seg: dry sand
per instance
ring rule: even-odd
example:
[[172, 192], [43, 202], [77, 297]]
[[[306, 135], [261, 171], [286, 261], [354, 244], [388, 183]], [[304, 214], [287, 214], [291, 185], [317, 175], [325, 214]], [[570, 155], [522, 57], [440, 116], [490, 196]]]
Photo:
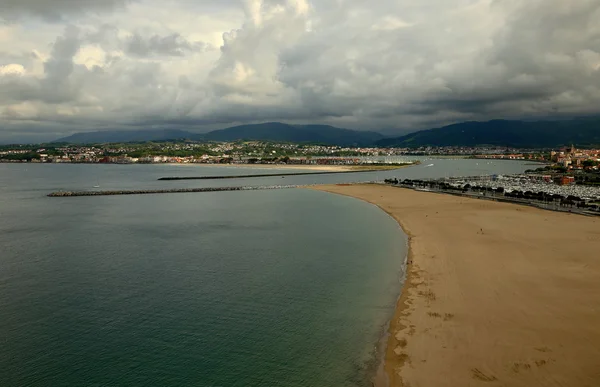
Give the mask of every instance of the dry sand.
[[292, 170], [322, 171], [332, 172], [345, 171], [352, 171], [354, 167], [353, 166], [337, 165], [297, 165], [275, 164], [221, 164], [213, 163], [215, 164], [205, 163], [189, 163], [187, 164], [173, 164], [176, 165], [197, 166], [204, 167], [218, 167], [233, 168], [256, 169], [269, 169]]
[[409, 235], [410, 241], [408, 276], [390, 327], [390, 336], [385, 356], [385, 369], [391, 386], [420, 387], [517, 386], [522, 387], [551, 386], [600, 387], [600, 218], [552, 212], [528, 207], [376, 185], [353, 185], [349, 186], [321, 186], [316, 189], [355, 197], [376, 204], [395, 218]]
[[253, 169], [268, 169], [291, 170], [315, 171], [330, 172], [368, 171], [392, 170], [410, 166], [413, 164], [399, 165], [348, 165], [297, 165], [275, 164], [221, 164], [187, 163], [185, 164], [172, 164], [170, 165], [187, 166], [196, 166], [236, 168]]

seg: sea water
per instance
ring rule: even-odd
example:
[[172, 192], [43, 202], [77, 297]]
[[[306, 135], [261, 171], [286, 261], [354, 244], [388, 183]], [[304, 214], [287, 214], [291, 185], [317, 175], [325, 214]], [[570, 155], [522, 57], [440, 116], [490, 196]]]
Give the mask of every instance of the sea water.
[[[407, 241], [398, 224], [375, 206], [354, 199], [305, 189], [106, 197], [50, 198], [44, 196], [53, 190], [110, 189], [276, 184], [281, 177], [211, 181], [158, 182], [161, 176], [266, 173], [262, 170], [151, 165], [56, 165], [0, 164], [0, 386], [168, 385], [173, 386], [368, 386], [378, 363], [378, 347], [400, 292]], [[417, 166], [401, 170], [362, 174], [303, 176], [288, 178], [286, 184], [336, 183], [397, 177], [437, 177], [458, 174], [511, 173], [526, 170], [525, 163], [499, 163], [488, 171], [471, 160], [439, 160], [434, 167]]]

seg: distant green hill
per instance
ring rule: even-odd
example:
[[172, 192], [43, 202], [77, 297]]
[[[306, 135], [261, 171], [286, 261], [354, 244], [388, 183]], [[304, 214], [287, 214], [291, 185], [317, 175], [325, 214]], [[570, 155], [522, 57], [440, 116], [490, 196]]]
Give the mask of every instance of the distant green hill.
[[375, 132], [349, 130], [326, 125], [292, 125], [275, 122], [261, 124], [243, 125], [210, 132], [203, 137], [207, 140], [214, 141], [258, 140], [275, 141], [297, 143], [319, 143], [323, 144], [347, 146], [351, 145], [360, 146], [369, 146], [378, 140], [383, 139], [383, 135]]
[[385, 136], [374, 132], [349, 130], [325, 125], [292, 125], [281, 123], [273, 122], [268, 123], [237, 126], [201, 134], [180, 130], [134, 130], [83, 132], [56, 140], [58, 142], [85, 144], [96, 143], [135, 142], [150, 141], [158, 141], [184, 139], [230, 142], [240, 140], [254, 140], [299, 143], [317, 143], [331, 145], [352, 146], [364, 146], [371, 145]]
[[408, 147], [413, 148], [425, 146], [471, 146], [486, 145], [525, 148], [556, 147], [574, 144], [580, 146], [589, 146], [600, 145], [600, 118], [587, 118], [561, 121], [537, 121], [533, 122], [521, 121], [496, 120], [484, 122], [466, 122], [433, 129], [416, 132], [401, 137], [387, 138], [377, 141], [376, 145], [384, 147]]
[[358, 131], [333, 127], [326, 125], [293, 125], [275, 122], [237, 126], [202, 134], [179, 130], [120, 130], [88, 132], [78, 133], [58, 140], [55, 142], [76, 143], [83, 144], [177, 140], [181, 139], [231, 142], [239, 140], [253, 140], [298, 143], [315, 143], [331, 145], [352, 146], [406, 147], [413, 148], [424, 146], [476, 146], [483, 145], [524, 148], [557, 147], [574, 144], [578, 146], [600, 146], [600, 117], [558, 121], [522, 121], [496, 120], [484, 122], [466, 122], [418, 132], [395, 138], [385, 138], [379, 133], [367, 131]]
[[201, 138], [201, 135], [181, 130], [176, 130], [167, 129], [163, 130], [114, 130], [106, 131], [84, 132], [74, 134], [70, 136], [59, 139], [54, 142], [60, 143], [83, 144], [108, 143], [141, 142], [150, 141], [160, 141], [182, 139], [196, 140]]

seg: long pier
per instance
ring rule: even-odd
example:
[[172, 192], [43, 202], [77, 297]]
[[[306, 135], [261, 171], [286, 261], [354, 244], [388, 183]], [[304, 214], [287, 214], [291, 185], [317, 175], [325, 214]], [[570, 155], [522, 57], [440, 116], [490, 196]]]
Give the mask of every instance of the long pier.
[[244, 191], [261, 190], [284, 189], [296, 188], [300, 186], [297, 185], [276, 185], [272, 186], [262, 186], [250, 187], [246, 186], [230, 187], [216, 187], [194, 188], [166, 189], [134, 190], [115, 190], [93, 191], [59, 191], [53, 192], [47, 195], [49, 197], [72, 197], [95, 196], [135, 195], [154, 194], [179, 193], [219, 192], [226, 191]]

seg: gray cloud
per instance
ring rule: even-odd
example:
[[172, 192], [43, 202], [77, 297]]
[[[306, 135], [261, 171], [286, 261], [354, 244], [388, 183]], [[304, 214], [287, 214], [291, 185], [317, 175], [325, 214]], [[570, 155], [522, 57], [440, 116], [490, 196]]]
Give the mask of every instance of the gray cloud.
[[165, 36], [154, 35], [148, 38], [144, 38], [140, 35], [136, 34], [127, 41], [125, 51], [130, 55], [142, 57], [155, 56], [183, 56], [187, 52], [202, 51], [207, 48], [206, 44], [199, 42], [190, 42], [177, 33], [175, 33]]
[[[303, 0], [234, 0], [218, 4], [178, 2], [166, 13], [157, 0], [144, 0], [119, 9], [123, 2], [105, 2], [101, 5], [83, 4], [88, 9], [114, 9], [100, 24], [93, 16], [62, 15], [74, 26], [54, 31], [54, 36], [24, 35], [25, 44], [3, 44], [0, 60], [0, 127], [28, 122], [21, 130], [53, 127], [56, 123], [80, 129], [127, 126], [179, 126], [201, 130], [231, 123], [273, 120], [324, 123], [360, 129], [414, 130], [465, 120], [503, 118], [546, 118], [600, 113], [600, 3], [594, 0], [530, 0], [461, 0], [383, 1], [366, 6], [363, 1]], [[4, 30], [5, 42], [17, 42], [22, 21]], [[44, 6], [35, 7], [27, 0], [21, 8], [39, 16]], [[0, 24], [0, 45], [4, 33]], [[28, 18], [26, 23], [42, 23]]]
[[[19, 76], [12, 74], [0, 78], [0, 84], [3, 90], [1, 95], [5, 101], [32, 101], [53, 104], [76, 101], [78, 88], [71, 74], [78, 70], [73, 62], [73, 58], [80, 48], [79, 31], [76, 27], [68, 26], [65, 31], [63, 36], [57, 38], [52, 47], [49, 59], [43, 63], [44, 76], [39, 78]], [[7, 108], [12, 116], [19, 116], [15, 109]]]
[[27, 0], [0, 0], [0, 20], [10, 21], [31, 15], [39, 17], [47, 21], [58, 22], [64, 19], [68, 15], [92, 11], [105, 11], [114, 9], [123, 6], [131, 0]]
[[50, 59], [44, 63], [45, 76], [41, 83], [44, 94], [43, 98], [46, 102], [53, 103], [73, 100], [75, 97], [70, 77], [76, 67], [73, 62], [73, 58], [80, 49], [79, 31], [76, 27], [70, 26], [66, 28], [64, 36], [58, 38], [53, 46]]

